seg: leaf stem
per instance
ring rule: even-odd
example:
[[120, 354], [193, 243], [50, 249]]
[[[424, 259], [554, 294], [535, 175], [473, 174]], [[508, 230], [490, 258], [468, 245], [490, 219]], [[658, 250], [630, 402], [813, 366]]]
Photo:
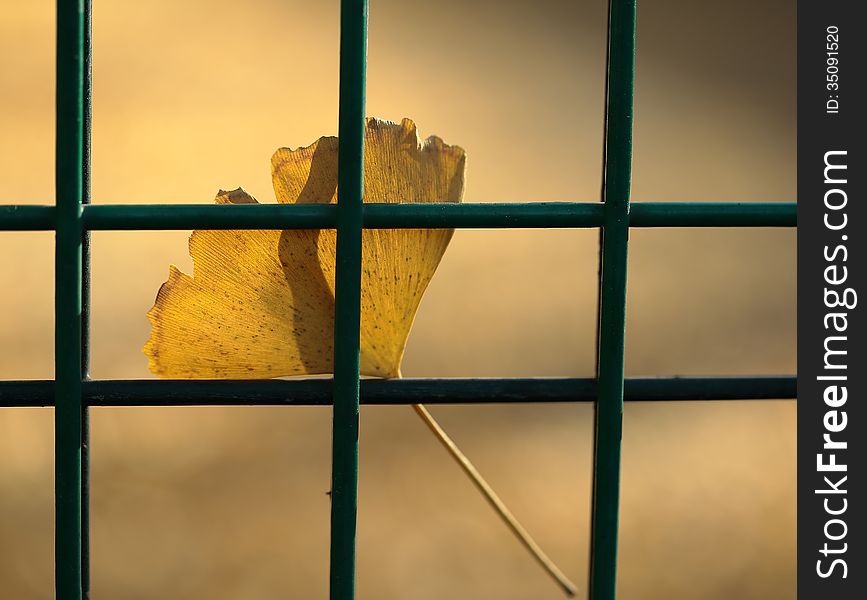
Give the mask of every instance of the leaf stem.
[[539, 545], [519, 522], [492, 488], [425, 407], [420, 404], [411, 405], [415, 411], [478, 489], [500, 517], [522, 544], [551, 577], [556, 581], [567, 595], [573, 598], [576, 594], [576, 587], [549, 557], [545, 553]]

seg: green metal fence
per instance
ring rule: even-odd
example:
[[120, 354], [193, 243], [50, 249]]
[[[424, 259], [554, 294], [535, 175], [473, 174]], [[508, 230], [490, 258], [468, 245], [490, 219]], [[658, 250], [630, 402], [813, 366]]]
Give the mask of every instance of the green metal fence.
[[[623, 401], [770, 399], [795, 397], [795, 376], [683, 378], [624, 378], [625, 315], [628, 231], [630, 227], [795, 227], [795, 203], [643, 203], [630, 206], [630, 191], [636, 0], [611, 0], [609, 12], [603, 202], [569, 203], [362, 205], [363, 143], [368, 0], [342, 0], [341, 12], [339, 128], [339, 202], [335, 205], [90, 205], [90, 0], [57, 0], [56, 206], [0, 206], [0, 231], [56, 230], [56, 325], [54, 381], [0, 381], [0, 407], [54, 405], [56, 446], [56, 593], [60, 600], [89, 598], [88, 449], [88, 408], [94, 406], [195, 405], [289, 405], [334, 404], [331, 542], [331, 599], [354, 598], [358, 461], [358, 403], [387, 404], [593, 401], [596, 410], [589, 594], [594, 600], [614, 599], [617, 568], [618, 510]], [[88, 376], [89, 338], [89, 230], [268, 229], [281, 228], [335, 228], [338, 232], [336, 289], [335, 372], [333, 380], [215, 381], [92, 381]], [[601, 232], [597, 378], [554, 379], [413, 380], [359, 381], [361, 234], [363, 228], [427, 228], [599, 228]]]

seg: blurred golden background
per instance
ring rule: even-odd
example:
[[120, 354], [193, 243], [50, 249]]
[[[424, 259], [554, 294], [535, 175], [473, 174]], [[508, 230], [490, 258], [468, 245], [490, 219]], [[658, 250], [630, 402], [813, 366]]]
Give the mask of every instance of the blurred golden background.
[[[92, 558], [94, 599], [323, 598], [327, 591], [331, 411], [323, 408], [141, 408], [93, 410]], [[98, 203], [210, 203], [218, 189], [242, 185], [262, 202], [273, 202], [268, 160], [278, 146], [301, 146], [337, 131], [338, 3], [294, 0], [97, 2], [94, 11], [93, 198]], [[597, 200], [600, 186], [606, 2], [487, 0], [371, 1], [367, 114], [394, 120], [412, 116], [423, 135], [436, 134], [468, 152], [467, 202]], [[781, 402], [627, 404], [625, 411], [619, 575], [620, 597], [627, 599], [787, 599], [795, 596], [795, 405]], [[633, 200], [638, 201], [794, 200], [795, 194], [795, 3], [775, 0], [693, 3], [639, 2]], [[597, 254], [595, 231], [458, 231], [418, 314], [403, 366], [404, 376], [585, 376], [593, 373]], [[788, 373], [795, 371], [795, 233], [790, 230], [633, 230], [631, 235], [626, 369], [630, 375]], [[362, 409], [358, 595], [360, 599], [557, 598], [561, 593], [526, 555], [407, 407]], [[587, 577], [592, 411], [590, 405], [434, 407], [435, 414], [548, 552], [582, 588]], [[0, 25], [0, 167], [3, 203], [45, 204], [53, 201], [54, 8], [51, 0], [3, 1]], [[0, 414], [0, 585], [3, 598], [41, 599], [53, 597], [53, 415], [50, 409], [1, 409]], [[185, 232], [100, 232], [93, 235], [93, 377], [149, 378], [141, 346], [149, 335], [146, 314], [171, 261], [189, 271]], [[0, 233], [0, 379], [53, 377], [53, 234]]]

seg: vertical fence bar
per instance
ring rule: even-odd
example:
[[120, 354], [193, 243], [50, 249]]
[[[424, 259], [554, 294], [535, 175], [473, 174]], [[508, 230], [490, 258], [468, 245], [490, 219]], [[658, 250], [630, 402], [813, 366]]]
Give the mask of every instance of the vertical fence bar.
[[335, 300], [332, 486], [330, 571], [330, 599], [351, 600], [355, 593], [355, 563], [358, 463], [359, 405], [359, 356], [364, 127], [368, 0], [341, 0], [341, 15], [339, 118], [339, 147]]
[[[82, 155], [81, 160], [82, 192], [81, 204], [91, 203], [91, 145], [92, 99], [92, 0], [83, 0], [84, 18], [83, 91]], [[82, 594], [83, 600], [88, 600], [90, 596], [90, 422], [89, 407], [85, 405], [82, 407], [81, 504], [81, 542]], [[91, 294], [90, 231], [82, 231], [81, 328], [81, 377], [83, 381], [89, 379], [90, 359], [90, 298]]]
[[593, 505], [591, 534], [590, 596], [592, 600], [614, 600], [616, 587], [620, 466], [624, 378], [624, 348], [629, 203], [631, 171], [636, 0], [610, 0], [609, 14], [608, 64], [606, 90], [606, 121], [604, 183], [605, 212], [603, 226], [600, 302], [598, 388], [595, 428]]
[[85, 34], [83, 0], [57, 0], [57, 52], [55, 181], [56, 189], [55, 327], [55, 573], [56, 597], [60, 600], [80, 600], [82, 596], [81, 478], [82, 408], [81, 385], [81, 304], [82, 252], [81, 207], [82, 198]]

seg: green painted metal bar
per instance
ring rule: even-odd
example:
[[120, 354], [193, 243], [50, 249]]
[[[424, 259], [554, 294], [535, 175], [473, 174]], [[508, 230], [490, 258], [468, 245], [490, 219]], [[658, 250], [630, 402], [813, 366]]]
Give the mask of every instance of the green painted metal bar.
[[55, 159], [56, 193], [55, 330], [55, 567], [56, 597], [60, 600], [80, 600], [82, 596], [81, 518], [82, 394], [81, 369], [81, 306], [82, 238], [81, 218], [83, 155], [85, 23], [83, 0], [57, 0], [56, 155]]
[[109, 205], [93, 204], [84, 209], [84, 224], [88, 230], [179, 230], [202, 229], [316, 229], [333, 228], [337, 225], [337, 205], [291, 205], [269, 204], [247, 205], [188, 204], [180, 205]]
[[[336, 205], [110, 205], [101, 204], [84, 206], [84, 227], [89, 230], [163, 230], [216, 229], [270, 229], [335, 228], [337, 211]], [[400, 204], [366, 204], [363, 210], [363, 227], [370, 228], [594, 228], [602, 225], [604, 207], [597, 202], [532, 202], [528, 203]], [[632, 204], [630, 211], [630, 227], [796, 227], [796, 204], [788, 202], [744, 202], [690, 203], [648, 202]], [[0, 230], [51, 230], [54, 226], [54, 206], [0, 206]]]
[[0, 205], [0, 231], [47, 231], [55, 229], [56, 210], [54, 206], [41, 205], [37, 206], [19, 205]]
[[629, 227], [795, 227], [797, 223], [797, 207], [795, 202], [715, 202], [701, 203], [633, 202], [630, 207]]
[[389, 229], [414, 228], [544, 228], [600, 227], [602, 223], [603, 210], [599, 203], [531, 202], [527, 203], [465, 203], [459, 204], [445, 203], [407, 204], [366, 204], [364, 208], [364, 227], [369, 228]]
[[[81, 173], [82, 179], [82, 205], [88, 205], [91, 201], [91, 153], [92, 93], [92, 0], [83, 0], [84, 22], [83, 85], [82, 114], [83, 112]], [[83, 401], [81, 416], [82, 421], [81, 432], [81, 559], [82, 598], [86, 600], [90, 598], [90, 425], [89, 405]], [[81, 230], [82, 256], [81, 297], [81, 352], [80, 375], [82, 381], [89, 379], [90, 359], [90, 306], [91, 290], [90, 231]]]
[[618, 527], [623, 399], [624, 395], [624, 359], [627, 261], [631, 176], [635, 30], [636, 0], [611, 0], [609, 11], [608, 60], [606, 91], [605, 157], [603, 195], [605, 210], [602, 239], [600, 290], [598, 389], [595, 426], [594, 471], [591, 535], [589, 593], [591, 600], [614, 600], [616, 592]]
[[[325, 406], [332, 404], [332, 381], [327, 379], [298, 379], [294, 380], [245, 380], [241, 381], [209, 380], [174, 381], [170, 380], [104, 380], [86, 381], [83, 385], [83, 400], [86, 405], [98, 407], [177, 406]], [[457, 378], [453, 379], [363, 379], [360, 386], [360, 403], [371, 405], [547, 403], [595, 402], [597, 398], [596, 378], [543, 378], [473, 379]], [[660, 377], [626, 378], [623, 399], [634, 402], [674, 401], [788, 400], [796, 398], [796, 378], [792, 375], [763, 376], [695, 377]], [[53, 382], [49, 380], [29, 381], [0, 381], [0, 407], [43, 407], [54, 405]]]
[[[334, 228], [337, 220], [337, 207], [333, 205], [164, 205], [160, 206], [136, 205], [95, 205], [86, 208], [84, 217], [86, 229], [97, 230], [188, 229], [199, 228], [224, 229], [255, 228]], [[442, 203], [420, 204], [366, 204], [363, 208], [363, 227], [368, 228], [496, 228], [599, 227], [602, 223], [602, 207], [597, 203], [541, 203], [480, 203], [464, 204]]]
[[335, 301], [332, 467], [330, 574], [330, 600], [352, 600], [355, 596], [356, 533], [359, 429], [361, 267], [362, 235], [362, 206], [364, 171], [364, 147], [368, 0], [341, 0], [338, 184]]

